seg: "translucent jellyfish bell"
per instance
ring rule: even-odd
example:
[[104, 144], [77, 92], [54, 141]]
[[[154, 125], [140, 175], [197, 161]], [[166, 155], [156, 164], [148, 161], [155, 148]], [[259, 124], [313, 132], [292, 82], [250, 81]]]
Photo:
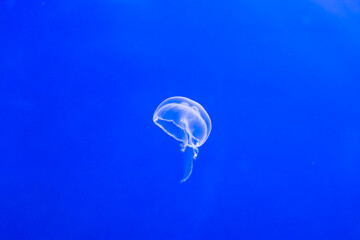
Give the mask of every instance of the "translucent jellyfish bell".
[[193, 160], [198, 156], [198, 148], [205, 143], [211, 131], [211, 121], [209, 116], [203, 107], [199, 103], [184, 97], [170, 97], [162, 102], [157, 108], [153, 116], [153, 122], [162, 129], [169, 135], [181, 142], [181, 149], [184, 153], [184, 166], [182, 182], [186, 181], [191, 176], [193, 165]]

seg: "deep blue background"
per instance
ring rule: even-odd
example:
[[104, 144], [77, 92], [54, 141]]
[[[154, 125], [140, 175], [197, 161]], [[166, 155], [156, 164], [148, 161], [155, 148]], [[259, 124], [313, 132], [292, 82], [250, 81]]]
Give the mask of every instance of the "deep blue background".
[[[360, 3], [354, 0], [251, 1], [159, 0], [90, 0], [86, 1], [62, 0], [47, 1], [3, 0], [0, 4], [0, 239], [277, 239], [360, 239]], [[179, 144], [152, 123], [152, 115], [160, 101], [175, 95], [185, 96], [201, 103], [212, 118], [213, 129], [209, 139], [200, 149], [191, 178], [185, 184], [179, 184], [182, 172], [182, 155]]]

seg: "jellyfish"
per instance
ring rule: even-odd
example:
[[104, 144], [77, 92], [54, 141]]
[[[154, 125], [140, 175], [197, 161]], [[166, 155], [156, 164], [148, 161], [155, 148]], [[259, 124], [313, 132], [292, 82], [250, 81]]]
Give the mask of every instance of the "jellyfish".
[[198, 155], [198, 148], [203, 145], [209, 136], [211, 129], [211, 121], [209, 115], [199, 103], [184, 97], [177, 96], [175, 97], [171, 97], [163, 101], [157, 108], [153, 116], [153, 122], [168, 134], [168, 135], [181, 142], [181, 151], [184, 152], [184, 159], [183, 176], [180, 182], [185, 182], [191, 175], [193, 167], [193, 161]]

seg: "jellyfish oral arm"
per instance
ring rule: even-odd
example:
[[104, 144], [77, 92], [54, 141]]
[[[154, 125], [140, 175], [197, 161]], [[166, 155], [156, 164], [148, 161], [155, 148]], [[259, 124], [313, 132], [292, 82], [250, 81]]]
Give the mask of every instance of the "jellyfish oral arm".
[[185, 182], [190, 176], [192, 172], [193, 166], [194, 155], [193, 150], [191, 147], [186, 147], [184, 151], [183, 171], [183, 176], [180, 182], [181, 183]]

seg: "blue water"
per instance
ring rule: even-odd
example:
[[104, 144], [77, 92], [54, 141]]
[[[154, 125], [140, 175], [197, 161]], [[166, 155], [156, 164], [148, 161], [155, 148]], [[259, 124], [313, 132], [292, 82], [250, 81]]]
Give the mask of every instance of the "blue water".
[[[251, 240], [286, 239], [313, 240], [327, 239], [360, 240], [360, 2], [356, 0], [251, 1], [137, 0], [90, 0], [86, 1], [54, 0], [2, 0], [0, 7], [0, 239], [48, 240], [81, 239], [240, 239]], [[171, 96], [184, 96], [199, 102], [207, 111], [212, 121], [212, 131], [206, 143], [200, 148], [191, 177], [181, 184], [183, 158], [179, 143], [166, 134], [152, 122], [152, 115], [160, 102]]]

